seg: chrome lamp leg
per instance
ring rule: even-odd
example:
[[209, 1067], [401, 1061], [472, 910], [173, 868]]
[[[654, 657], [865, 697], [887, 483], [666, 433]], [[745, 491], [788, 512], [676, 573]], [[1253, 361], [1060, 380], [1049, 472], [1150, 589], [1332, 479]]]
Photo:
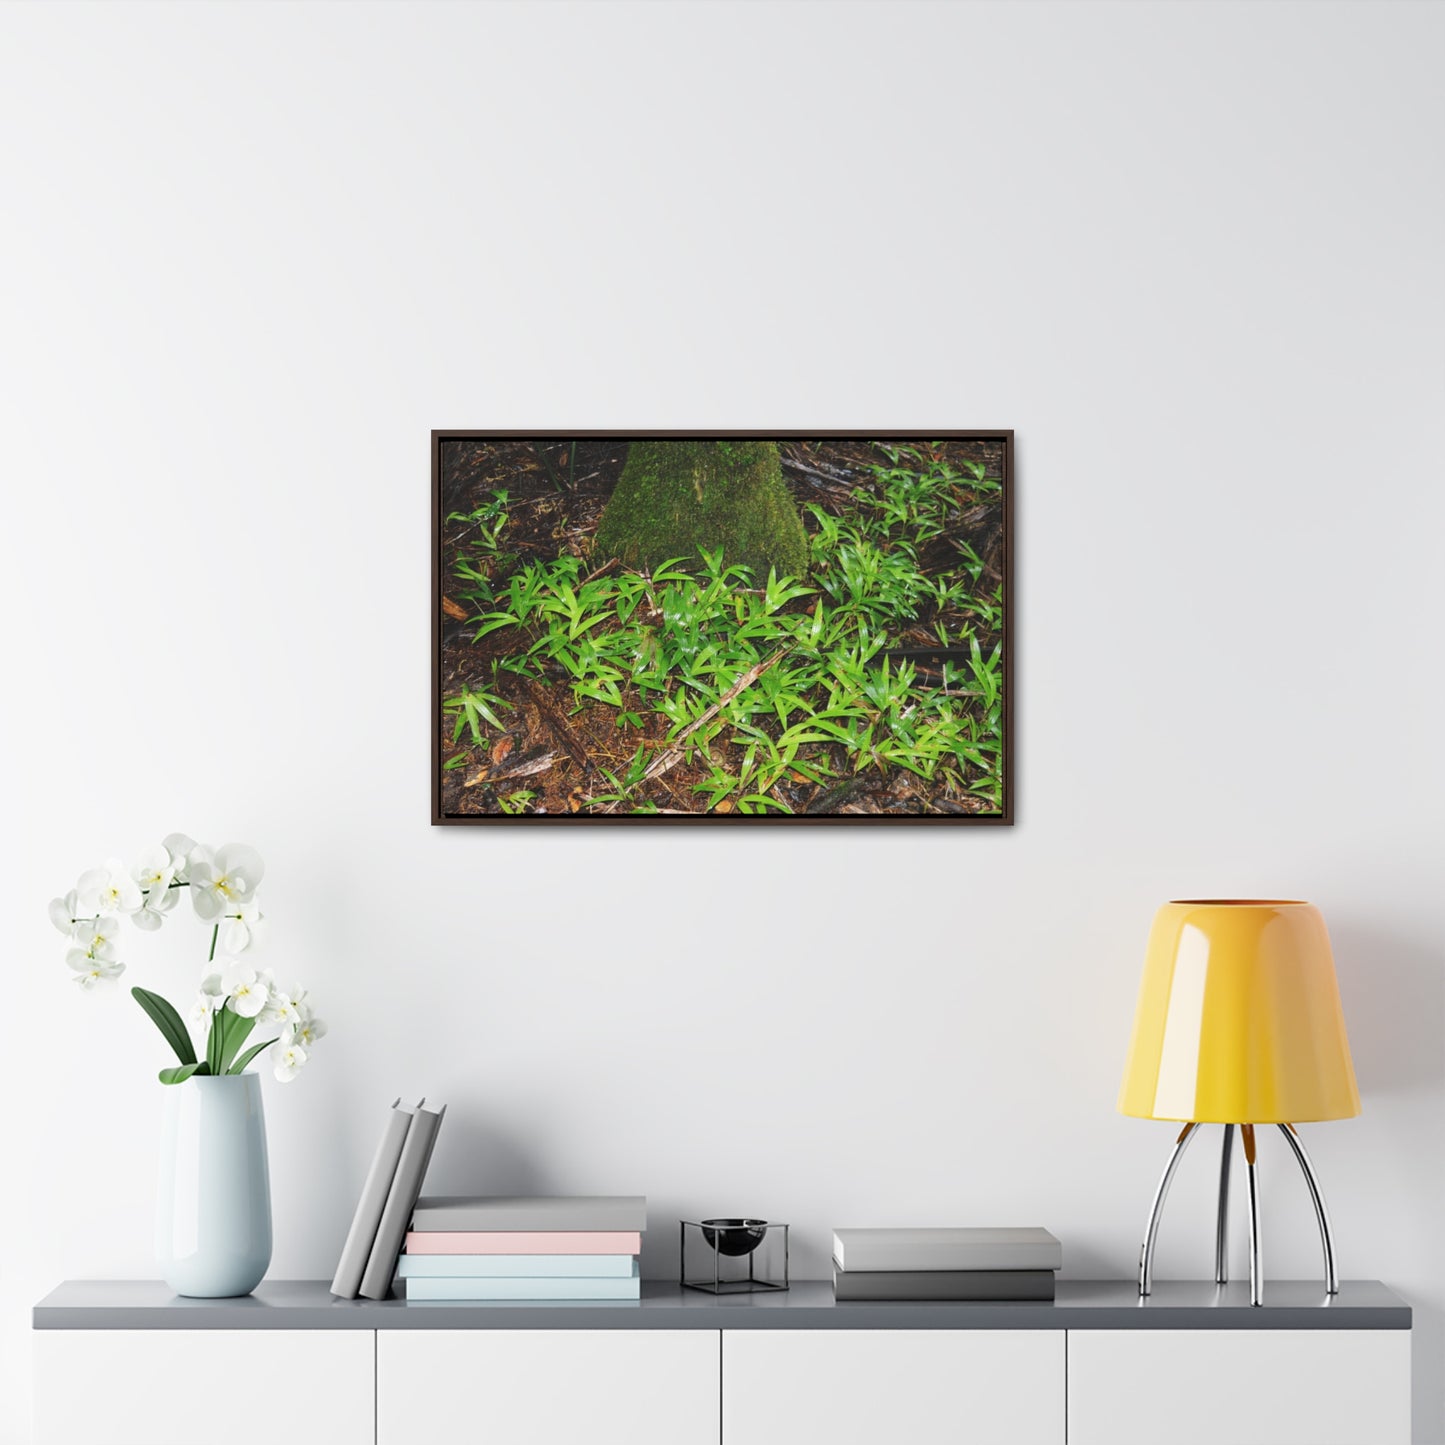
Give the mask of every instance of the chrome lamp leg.
[[1228, 1123], [1223, 1126], [1223, 1141], [1220, 1164], [1216, 1238], [1216, 1254], [1215, 1283], [1221, 1285], [1228, 1282], [1228, 1207], [1230, 1192], [1230, 1174], [1232, 1158], [1234, 1125]]
[[[1240, 1130], [1245, 1159], [1248, 1199], [1249, 1275], [1251, 1306], [1263, 1305], [1263, 1280], [1260, 1192], [1255, 1125], [1241, 1123]], [[1330, 1296], [1340, 1293], [1331, 1223], [1317, 1174], [1294, 1124], [1278, 1124], [1305, 1178], [1320, 1232], [1327, 1292]], [[1196, 1122], [1186, 1123], [1176, 1140], [1161, 1177], [1150, 1209], [1140, 1261], [1139, 1293], [1142, 1298], [1151, 1294], [1154, 1251], [1164, 1204], [1185, 1148], [1200, 1126]], [[1234, 1124], [1225, 1124], [1220, 1164], [1216, 1240], [1215, 1282], [1221, 1286], [1228, 1281], [1228, 1212]]]
[[1249, 1264], [1250, 1302], [1253, 1307], [1262, 1305], [1263, 1276], [1262, 1272], [1259, 1191], [1254, 1125], [1242, 1124], [1241, 1131], [1246, 1167], [1249, 1207]]
[[1185, 1149], [1199, 1127], [1195, 1122], [1185, 1124], [1178, 1137], [1167, 1162], [1155, 1194], [1148, 1219], [1145, 1238], [1141, 1253], [1139, 1280], [1139, 1293], [1141, 1297], [1150, 1295], [1152, 1288], [1152, 1274], [1153, 1258], [1161, 1212], [1176, 1170]]
[[1334, 1295], [1339, 1294], [1339, 1287], [1335, 1254], [1330, 1221], [1318, 1179], [1306, 1150], [1293, 1125], [1280, 1123], [1279, 1128], [1288, 1142], [1304, 1175], [1315, 1211], [1323, 1248], [1327, 1294]]

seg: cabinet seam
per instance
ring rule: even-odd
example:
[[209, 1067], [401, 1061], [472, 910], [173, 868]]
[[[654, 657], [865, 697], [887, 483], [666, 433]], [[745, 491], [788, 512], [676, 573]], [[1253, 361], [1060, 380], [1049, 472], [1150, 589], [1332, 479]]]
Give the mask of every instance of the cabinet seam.
[[1068, 1445], [1069, 1439], [1069, 1337], [1070, 1333], [1067, 1329], [1063, 1331], [1064, 1357], [1064, 1445]]

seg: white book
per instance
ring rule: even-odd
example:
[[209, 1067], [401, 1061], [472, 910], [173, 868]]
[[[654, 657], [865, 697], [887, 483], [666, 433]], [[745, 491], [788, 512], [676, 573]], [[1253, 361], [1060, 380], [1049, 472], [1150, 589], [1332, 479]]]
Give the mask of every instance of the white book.
[[1023, 1227], [986, 1228], [954, 1227], [950, 1228], [850, 1228], [835, 1230], [833, 1255], [840, 1268], [852, 1272], [890, 1271], [1029, 1270], [1052, 1270], [1062, 1268], [1062, 1246], [1046, 1229]]
[[403, 1253], [398, 1262], [398, 1275], [404, 1278], [438, 1277], [523, 1278], [556, 1277], [631, 1278], [636, 1272], [635, 1256], [622, 1254], [602, 1255], [436, 1255]]

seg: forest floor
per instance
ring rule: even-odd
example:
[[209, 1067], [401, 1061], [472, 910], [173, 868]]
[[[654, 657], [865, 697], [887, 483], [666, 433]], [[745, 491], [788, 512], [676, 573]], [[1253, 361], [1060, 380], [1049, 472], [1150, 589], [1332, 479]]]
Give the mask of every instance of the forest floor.
[[[1002, 442], [993, 438], [936, 441], [781, 440], [783, 475], [813, 539], [816, 571], [787, 594], [707, 572], [702, 560], [668, 575], [630, 574], [593, 551], [596, 527], [627, 457], [627, 439], [453, 439], [443, 442], [441, 462], [441, 583], [442, 812], [447, 816], [602, 813], [989, 814], [1001, 811], [1004, 509]], [[686, 628], [694, 629], [691, 649], [675, 646]]]

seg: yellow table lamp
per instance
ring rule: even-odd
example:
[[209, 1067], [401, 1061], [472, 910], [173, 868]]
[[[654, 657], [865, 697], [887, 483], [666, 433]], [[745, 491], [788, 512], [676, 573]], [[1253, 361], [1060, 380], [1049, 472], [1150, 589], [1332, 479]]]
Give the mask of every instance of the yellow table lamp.
[[1151, 1205], [1140, 1261], [1139, 1294], [1150, 1295], [1154, 1249], [1162, 1207], [1183, 1152], [1203, 1122], [1224, 1125], [1216, 1235], [1216, 1283], [1227, 1282], [1227, 1212], [1234, 1127], [1240, 1125], [1249, 1186], [1250, 1303], [1261, 1305], [1263, 1288], [1255, 1125], [1276, 1123], [1304, 1174], [1321, 1232], [1327, 1292], [1339, 1293], [1330, 1222], [1317, 1177], [1295, 1126], [1299, 1123], [1353, 1117], [1361, 1111], [1328, 936], [1320, 911], [1304, 901], [1231, 900], [1175, 900], [1158, 910], [1150, 937], [1118, 1110], [1130, 1116], [1183, 1122]]

